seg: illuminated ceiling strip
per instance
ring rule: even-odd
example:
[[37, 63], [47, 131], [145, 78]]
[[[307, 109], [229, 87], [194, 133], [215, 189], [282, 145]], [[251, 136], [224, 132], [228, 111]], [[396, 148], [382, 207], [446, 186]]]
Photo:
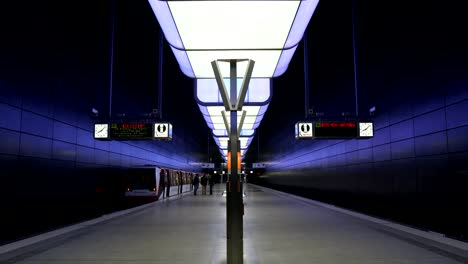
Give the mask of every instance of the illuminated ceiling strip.
[[[214, 78], [214, 73], [209, 65], [211, 61], [222, 59], [251, 59], [257, 62], [252, 74], [253, 78], [263, 77], [267, 78], [279, 76], [285, 72], [292, 57], [317, 5], [319, 0], [255, 1], [172, 1], [149, 0], [151, 6], [172, 49], [181, 69], [187, 76], [201, 78]], [[271, 92], [265, 100], [258, 100], [265, 102], [265, 106], [255, 112], [247, 111], [244, 121], [245, 125], [239, 134], [254, 134], [253, 130], [258, 126], [268, 105]], [[209, 108], [199, 107], [209, 127], [213, 129], [213, 135], [224, 135], [228, 133], [224, 126], [219, 126], [220, 117], [218, 113], [210, 113]], [[251, 86], [246, 96], [246, 105], [255, 100]], [[229, 64], [225, 63], [220, 67], [220, 73], [229, 76]], [[238, 78], [247, 67], [247, 63], [238, 63]], [[218, 99], [214, 104], [223, 102], [218, 94], [218, 89], [214, 93], [207, 93], [210, 98], [214, 97]], [[208, 101], [200, 100], [197, 102], [203, 105]], [[266, 93], [259, 93], [260, 97]]]
[[[227, 131], [225, 129], [221, 129], [219, 130], [213, 129], [212, 131], [214, 136], [219, 137], [227, 136], [229, 135]], [[254, 129], [248, 130], [250, 129], [242, 129], [240, 135], [241, 136], [251, 137], [252, 136], [255, 134], [255, 130]]]
[[[222, 155], [226, 157], [227, 157], [227, 154], [228, 150], [226, 149], [220, 149], [220, 153], [224, 154]], [[241, 149], [240, 152], [242, 158], [244, 157], [247, 151], [247, 149]]]
[[284, 46], [295, 18], [300, 2], [299, 0], [289, 0], [287, 1], [187, 1], [167, 1], [172, 15], [183, 43], [186, 50], [225, 50], [240, 49], [244, 50], [255, 49], [282, 49]]
[[[227, 150], [229, 137], [214, 137], [214, 139], [218, 146], [222, 148], [226, 148]], [[239, 137], [240, 145], [241, 143], [241, 148], [245, 149], [249, 146], [253, 139], [253, 137]]]
[[[171, 1], [149, 0], [152, 8], [174, 53], [185, 53], [185, 55], [177, 54], [176, 57], [183, 72], [190, 77], [203, 78], [213, 78], [214, 75], [209, 63], [214, 60], [248, 58], [257, 62], [251, 77], [275, 77], [284, 72], [288, 65], [294, 52], [286, 52], [286, 50], [293, 50], [297, 46], [316, 7], [318, 0], [308, 0], [243, 1]], [[229, 72], [228, 68], [222, 68], [221, 71], [226, 77]], [[244, 69], [238, 67], [238, 73], [242, 74]]]
[[[246, 95], [244, 105], [264, 105], [269, 103], [271, 99], [272, 90], [271, 81], [270, 79], [260, 78], [255, 79], [250, 80]], [[222, 97], [218, 87], [217, 81], [214, 79], [197, 79], [196, 83], [195, 96], [197, 103], [204, 106], [218, 105], [223, 103]], [[230, 80], [226, 77], [223, 81], [223, 83], [230, 97]], [[237, 81], [237, 95], [240, 96], [240, 88], [242, 84], [242, 79], [239, 78]]]
[[[203, 114], [205, 120], [210, 128], [216, 130], [221, 130], [225, 129], [224, 118], [223, 120], [222, 112], [224, 108], [223, 106], [207, 106], [207, 107], [199, 105], [200, 110]], [[263, 106], [244, 106], [243, 108], [246, 112], [246, 117], [245, 117], [243, 129], [251, 130], [256, 129], [259, 125], [268, 106], [267, 104]], [[241, 112], [237, 112], [239, 122], [241, 118]], [[227, 120], [229, 125], [231, 126], [229, 117]]]
[[[222, 136], [226, 137], [225, 141], [215, 140], [219, 148], [227, 149], [228, 143], [227, 144], [228, 129], [226, 129], [223, 115], [215, 114], [219, 111], [221, 114], [225, 109], [220, 91], [216, 80], [212, 79], [197, 79], [195, 93], [197, 102], [207, 124], [213, 131], [213, 136]], [[246, 105], [242, 108], [247, 110], [242, 129], [238, 129], [241, 137], [254, 135], [255, 128], [259, 126], [261, 120], [268, 107], [268, 104], [271, 99], [271, 81], [268, 79], [251, 79], [245, 97]], [[230, 91], [230, 79], [223, 79], [222, 84], [227, 91]], [[237, 93], [239, 97], [242, 91], [239, 87], [244, 83], [242, 79], [237, 79]], [[247, 142], [242, 142], [240, 148], [247, 149], [250, 145], [251, 139]], [[238, 114], [238, 125], [240, 125], [242, 118], [241, 111]], [[230, 126], [230, 118], [227, 121]]]

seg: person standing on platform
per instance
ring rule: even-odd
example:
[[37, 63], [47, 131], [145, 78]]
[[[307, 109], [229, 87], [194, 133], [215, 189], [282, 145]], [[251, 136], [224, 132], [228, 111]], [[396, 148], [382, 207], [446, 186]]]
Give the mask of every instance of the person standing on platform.
[[183, 177], [184, 177], [182, 172], [180, 171], [178, 172], [179, 184], [179, 193], [182, 193], [183, 191], [183, 186], [184, 182], [183, 181]]
[[199, 184], [199, 179], [198, 174], [195, 174], [195, 176], [193, 180], [194, 191], [194, 195], [197, 195], [197, 192]]
[[206, 188], [208, 179], [207, 179], [206, 175], [203, 175], [201, 178], [200, 183], [201, 181], [202, 189], [202, 195], [206, 195]]
[[165, 198], [165, 188], [166, 182], [165, 173], [164, 169], [161, 169], [160, 172], [160, 181], [159, 192], [158, 197], [161, 197], [162, 194], [162, 198]]
[[213, 190], [214, 180], [213, 176], [210, 175], [208, 178], [208, 183], [210, 188], [209, 190], [209, 194], [211, 195], [213, 194]]
[[169, 170], [166, 170], [166, 175], [165, 173], [167, 181], [166, 182], [166, 197], [169, 197], [170, 196], [171, 180], [171, 176]]

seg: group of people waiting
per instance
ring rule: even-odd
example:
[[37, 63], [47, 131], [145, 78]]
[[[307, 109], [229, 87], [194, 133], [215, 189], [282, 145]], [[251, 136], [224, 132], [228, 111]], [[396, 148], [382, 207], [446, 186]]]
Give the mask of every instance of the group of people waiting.
[[214, 180], [211, 175], [207, 176], [208, 175], [203, 175], [200, 179], [198, 175], [195, 175], [194, 180], [193, 178], [194, 191], [194, 195], [197, 195], [197, 191], [200, 183], [202, 186], [202, 195], [206, 195], [207, 184], [210, 188], [209, 191], [211, 196], [213, 194], [213, 190]]

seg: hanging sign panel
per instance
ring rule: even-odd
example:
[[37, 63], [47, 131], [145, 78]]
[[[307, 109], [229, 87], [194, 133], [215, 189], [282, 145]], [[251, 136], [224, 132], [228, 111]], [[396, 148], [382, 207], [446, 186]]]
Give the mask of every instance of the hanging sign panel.
[[354, 138], [358, 136], [357, 123], [355, 122], [332, 122], [326, 121], [328, 122], [314, 122], [314, 128], [315, 138]]
[[359, 125], [359, 137], [364, 138], [368, 138], [373, 137], [374, 133], [373, 132], [373, 123], [371, 122], [360, 122]]
[[296, 123], [295, 129], [295, 133], [296, 139], [351, 139], [356, 138], [361, 139], [369, 138], [373, 137], [373, 122], [342, 121], [320, 121], [318, 122], [313, 122], [309, 123], [305, 122], [300, 122]]
[[168, 123], [155, 123], [154, 126], [154, 138], [159, 139], [172, 139], [172, 124]]
[[94, 125], [94, 138], [101, 140], [136, 140], [157, 139], [161, 139], [168, 140], [172, 139], [172, 124], [165, 122], [167, 123], [99, 123]]
[[117, 140], [128, 140], [147, 139], [151, 139], [153, 136], [153, 125], [150, 123], [114, 123], [110, 125], [110, 138]]
[[295, 136], [297, 139], [302, 138], [312, 138], [314, 134], [313, 131], [313, 123], [301, 122], [297, 122], [295, 128]]
[[109, 124], [105, 123], [94, 124], [94, 138], [97, 139], [103, 140], [104, 139], [109, 139]]

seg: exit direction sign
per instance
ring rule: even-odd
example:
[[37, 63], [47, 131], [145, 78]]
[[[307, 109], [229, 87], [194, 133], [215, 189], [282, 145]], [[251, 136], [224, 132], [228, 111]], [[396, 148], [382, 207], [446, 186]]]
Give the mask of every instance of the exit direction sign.
[[373, 122], [342, 121], [319, 121], [317, 122], [300, 122], [296, 123], [295, 129], [295, 133], [296, 139], [355, 139], [355, 138], [359, 139], [372, 138], [374, 133], [373, 128]]

